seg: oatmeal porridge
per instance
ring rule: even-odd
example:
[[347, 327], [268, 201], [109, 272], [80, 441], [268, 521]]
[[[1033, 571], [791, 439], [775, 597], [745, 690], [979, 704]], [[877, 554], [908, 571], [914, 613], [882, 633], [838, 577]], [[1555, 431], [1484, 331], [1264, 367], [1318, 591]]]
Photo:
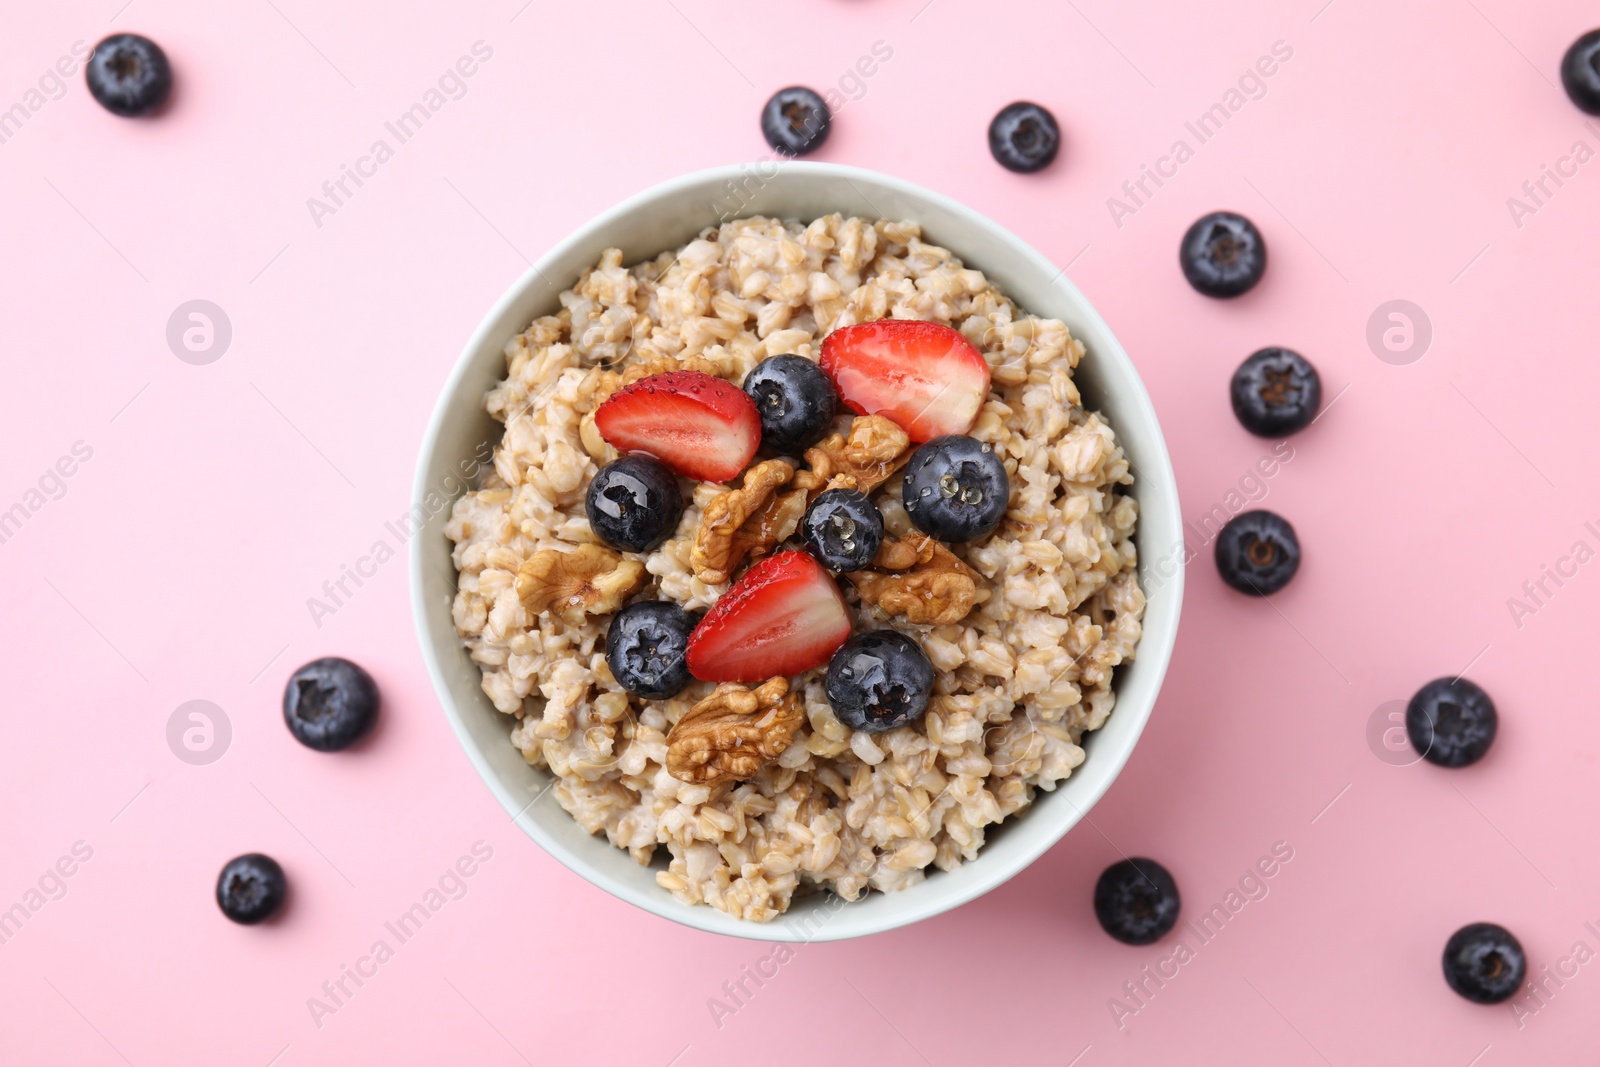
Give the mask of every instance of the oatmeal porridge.
[[[505, 428], [482, 486], [457, 500], [447, 528], [459, 577], [453, 620], [523, 758], [557, 778], [553, 796], [580, 825], [644, 864], [666, 858], [656, 881], [686, 904], [707, 903], [743, 920], [770, 921], [800, 895], [827, 889], [850, 901], [871, 889], [894, 892], [978, 857], [988, 828], [1018, 813], [1084, 762], [1083, 738], [1114, 711], [1113, 669], [1135, 654], [1145, 602], [1137, 581], [1131, 469], [1108, 422], [1082, 405], [1073, 373], [1086, 351], [1061, 321], [1031, 317], [945, 249], [924, 243], [917, 224], [834, 216], [802, 224], [757, 217], [723, 223], [680, 249], [628, 267], [613, 248], [506, 348], [507, 372], [485, 402]], [[829, 397], [816, 432], [791, 440], [766, 405], [750, 373], [762, 364], [783, 369], [782, 388]], [[923, 375], [928, 394], [887, 395], [906, 378], [879, 365], [908, 351], [957, 360]], [[681, 457], [640, 445], [653, 434], [683, 433]], [[623, 498], [639, 506], [619, 517], [605, 508]]]

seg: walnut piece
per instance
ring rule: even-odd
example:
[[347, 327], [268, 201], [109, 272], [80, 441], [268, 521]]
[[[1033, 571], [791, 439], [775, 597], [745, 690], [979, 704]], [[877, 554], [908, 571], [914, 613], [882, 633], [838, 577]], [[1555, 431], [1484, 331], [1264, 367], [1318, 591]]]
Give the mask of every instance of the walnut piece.
[[912, 623], [940, 625], [956, 623], [964, 619], [976, 604], [979, 585], [977, 573], [936, 540], [920, 532], [903, 539], [885, 538], [868, 569], [846, 573], [863, 601], [875, 606], [888, 615], [901, 617]]
[[669, 774], [683, 782], [706, 785], [749, 779], [782, 754], [805, 719], [798, 693], [790, 692], [787, 679], [776, 676], [753, 690], [737, 683], [724, 683], [681, 718], [668, 734], [666, 763]]
[[624, 558], [617, 553], [600, 545], [586, 544], [568, 552], [552, 549], [541, 550], [519, 566], [515, 582], [515, 589], [525, 608], [534, 614], [553, 611], [571, 625], [581, 625], [586, 614], [604, 614], [618, 610], [625, 600], [644, 585], [648, 577], [641, 562]]
[[909, 459], [910, 439], [904, 430], [891, 420], [883, 416], [867, 415], [852, 419], [848, 435], [832, 434], [804, 454], [811, 470], [799, 472], [794, 485], [807, 491], [813, 498], [828, 488], [849, 488], [868, 493], [885, 481]]
[[808, 505], [806, 491], [777, 492], [795, 477], [795, 469], [786, 460], [776, 459], [758, 463], [745, 473], [740, 488], [720, 494], [705, 505], [690, 560], [697, 579], [710, 585], [729, 581], [735, 569], [747, 559], [754, 561], [770, 553], [774, 547], [794, 534]]

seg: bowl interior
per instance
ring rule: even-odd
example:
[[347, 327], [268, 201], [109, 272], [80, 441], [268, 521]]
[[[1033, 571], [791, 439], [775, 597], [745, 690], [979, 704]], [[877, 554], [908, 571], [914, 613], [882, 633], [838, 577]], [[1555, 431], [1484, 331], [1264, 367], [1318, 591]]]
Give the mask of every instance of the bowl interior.
[[[836, 940], [886, 930], [938, 914], [1001, 884], [1060, 838], [1102, 794], [1122, 768], [1150, 714], [1175, 640], [1182, 591], [1181, 522], [1172, 468], [1152, 405], [1127, 355], [1100, 317], [1058, 268], [1005, 229], [946, 198], [881, 174], [835, 165], [792, 162], [729, 167], [692, 174], [650, 190], [597, 218], [552, 250], [508, 291], [475, 332], [447, 383], [422, 446], [414, 493], [421, 529], [410, 539], [413, 606], [422, 647], [444, 709], [474, 764], [508, 813], [559, 861], [607, 891], [664, 917], [701, 929], [762, 940]], [[744, 923], [708, 906], [686, 906], [655, 884], [653, 868], [641, 867], [601, 837], [587, 835], [550, 796], [551, 776], [528, 766], [508, 740], [510, 719], [496, 711], [480, 688], [480, 672], [459, 642], [450, 613], [457, 581], [445, 528], [452, 500], [464, 491], [463, 466], [484, 444], [498, 442], [502, 427], [483, 411], [483, 396], [505, 372], [503, 349], [532, 319], [558, 309], [557, 297], [610, 246], [622, 249], [626, 265], [679, 246], [721, 220], [757, 213], [806, 220], [832, 212], [918, 221], [927, 241], [949, 248], [1030, 313], [1062, 319], [1089, 350], [1076, 375], [1086, 405], [1107, 415], [1135, 470], [1141, 581], [1149, 601], [1137, 659], [1116, 671], [1117, 705], [1106, 726], [1085, 738], [1086, 761], [1052, 793], [1039, 793], [1031, 808], [992, 828], [979, 859], [895, 894], [870, 893], [848, 906], [828, 895], [813, 894], [771, 924]]]

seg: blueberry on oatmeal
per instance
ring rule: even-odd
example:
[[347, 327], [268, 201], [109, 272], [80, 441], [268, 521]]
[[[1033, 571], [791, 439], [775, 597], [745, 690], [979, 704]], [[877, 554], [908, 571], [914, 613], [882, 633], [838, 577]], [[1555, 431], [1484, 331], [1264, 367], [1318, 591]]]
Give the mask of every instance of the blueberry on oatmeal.
[[1232, 212], [1218, 211], [1201, 217], [1187, 230], [1180, 244], [1180, 265], [1191, 286], [1204, 295], [1220, 298], [1237, 297], [1255, 286], [1263, 275], [1267, 261], [1267, 250], [1261, 234], [1249, 219]]
[[806, 512], [802, 525], [805, 540], [813, 555], [829, 569], [841, 573], [856, 571], [870, 564], [882, 541], [884, 530], [882, 515], [867, 495], [857, 490], [840, 488], [828, 490], [819, 495]]
[[1028, 102], [1017, 102], [1007, 106], [997, 113], [989, 126], [988, 139], [991, 155], [1006, 169], [1020, 173], [1036, 172], [1047, 166], [1056, 158], [1060, 145], [1060, 128], [1052, 113], [1040, 105]]
[[1265, 437], [1282, 437], [1305, 428], [1316, 418], [1321, 398], [1320, 378], [1314, 366], [1297, 352], [1282, 347], [1267, 347], [1254, 352], [1236, 370], [1231, 381], [1230, 394], [1233, 409], [1241, 425], [1252, 433]]
[[1100, 925], [1114, 939], [1130, 945], [1148, 945], [1166, 935], [1176, 925], [1181, 906], [1179, 891], [1170, 872], [1160, 864], [1145, 858], [1132, 858], [1113, 864], [1102, 873], [1094, 889], [1093, 906]]
[[1460, 928], [1447, 941], [1442, 960], [1444, 976], [1449, 987], [1466, 999], [1481, 1004], [1500, 1003], [1515, 995], [1522, 986], [1527, 970], [1526, 955], [1518, 939], [1502, 926], [1479, 921]]
[[1561, 79], [1568, 96], [1579, 109], [1591, 115], [1600, 115], [1600, 28], [1585, 33], [1576, 39], [1565, 54], [1561, 66]]
[[293, 673], [286, 686], [283, 699], [283, 712], [288, 729], [302, 744], [319, 751], [330, 752], [345, 749], [366, 735], [376, 723], [380, 701], [376, 684], [368, 672], [348, 660], [336, 657], [326, 657], [306, 664]]
[[806, 155], [820, 147], [826, 140], [831, 129], [831, 112], [822, 97], [811, 89], [799, 85], [778, 90], [764, 105], [761, 115], [761, 130], [769, 145], [776, 151], [789, 156]]
[[585, 496], [585, 510], [591, 529], [606, 544], [623, 551], [642, 552], [655, 548], [675, 530], [683, 511], [683, 501], [677, 478], [659, 461], [646, 455], [625, 455], [601, 468], [592, 481]]
[[667, 699], [680, 693], [691, 681], [687, 660], [688, 639], [698, 619], [675, 603], [659, 601], [642, 601], [625, 607], [612, 618], [606, 637], [605, 648], [606, 661], [617, 683], [630, 693], [650, 699]]
[[831, 381], [815, 361], [796, 355], [779, 355], [767, 359], [756, 365], [744, 379], [743, 389], [755, 403], [761, 422], [761, 443], [775, 453], [797, 456], [825, 436], [835, 417], [838, 399]]
[[966, 435], [949, 435], [932, 439], [918, 448], [905, 469], [901, 497], [912, 523], [931, 536], [946, 542], [969, 542], [985, 537], [1000, 524], [1010, 501], [1010, 485], [1006, 469], [991, 446]]
[[125, 117], [143, 116], [156, 110], [168, 99], [173, 83], [172, 72], [165, 53], [155, 42], [136, 34], [120, 33], [105, 38], [96, 45], [85, 66], [86, 83], [93, 98], [112, 113]]
[[1436, 765], [1449, 768], [1461, 768], [1477, 762], [1485, 755], [1495, 739], [1498, 725], [1497, 711], [1492, 700], [1482, 688], [1463, 677], [1436, 679], [1423, 686], [1408, 702], [1405, 718], [1406, 731], [1413, 747], [1423, 758]]
[[247, 925], [259, 923], [271, 917], [281, 906], [287, 894], [287, 881], [282, 867], [270, 857], [257, 853], [249, 853], [231, 859], [220, 872], [215, 891], [215, 898], [224, 915], [234, 922]]
[[894, 630], [877, 630], [855, 635], [835, 652], [829, 663], [825, 685], [828, 702], [838, 720], [848, 728], [879, 734], [919, 721], [926, 710], [934, 680], [934, 668], [916, 641]]
[[1265, 509], [1241, 512], [1226, 524], [1217, 536], [1215, 558], [1220, 576], [1230, 586], [1243, 593], [1265, 596], [1279, 591], [1293, 578], [1300, 564], [1301, 552], [1293, 527], [1278, 515]]

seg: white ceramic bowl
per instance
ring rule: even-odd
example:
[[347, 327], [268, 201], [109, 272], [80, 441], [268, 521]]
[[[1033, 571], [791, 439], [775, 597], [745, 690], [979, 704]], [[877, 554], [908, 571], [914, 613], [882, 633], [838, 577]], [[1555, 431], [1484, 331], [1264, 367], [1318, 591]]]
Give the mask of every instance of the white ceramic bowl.
[[1040, 792], [1031, 808], [990, 829], [978, 859], [898, 893], [870, 893], [848, 907], [820, 894], [808, 897], [769, 925], [736, 920], [709, 906], [685, 906], [654, 882], [655, 867], [641, 867], [599, 835], [585, 834], [548, 792], [551, 776], [528, 766], [507, 739], [511, 719], [497, 712], [480, 688], [480, 673], [459, 642], [450, 614], [457, 581], [444, 529], [450, 509], [438, 506], [410, 542], [413, 609], [423, 651], [442, 706], [475, 767], [508, 814], [552, 856], [603, 890], [660, 916], [707, 931], [763, 940], [839, 940], [885, 931], [942, 913], [1001, 885], [1059, 840], [1104, 793], [1127, 760], [1151, 713], [1175, 641], [1182, 591], [1182, 566], [1174, 566], [1174, 552], [1182, 542], [1178, 494], [1165, 444], [1149, 397], [1124, 349], [1090, 304], [1048, 259], [994, 222], [940, 195], [885, 175], [832, 164], [793, 162], [712, 169], [668, 181], [604, 213], [553, 248], [503, 295], [473, 334], [446, 385], [422, 443], [414, 491], [416, 501], [460, 495], [459, 464], [487, 442], [499, 442], [502, 427], [483, 411], [483, 396], [505, 372], [503, 349], [532, 319], [558, 309], [557, 296], [609, 247], [619, 247], [629, 264], [680, 246], [723, 217], [759, 214], [808, 220], [831, 212], [917, 221], [930, 242], [947, 247], [1028, 312], [1064, 320], [1089, 351], [1076, 376], [1087, 406], [1106, 413], [1135, 469], [1142, 579], [1149, 601], [1136, 660], [1115, 670], [1117, 704], [1106, 726], [1086, 737], [1087, 760], [1053, 793]]

